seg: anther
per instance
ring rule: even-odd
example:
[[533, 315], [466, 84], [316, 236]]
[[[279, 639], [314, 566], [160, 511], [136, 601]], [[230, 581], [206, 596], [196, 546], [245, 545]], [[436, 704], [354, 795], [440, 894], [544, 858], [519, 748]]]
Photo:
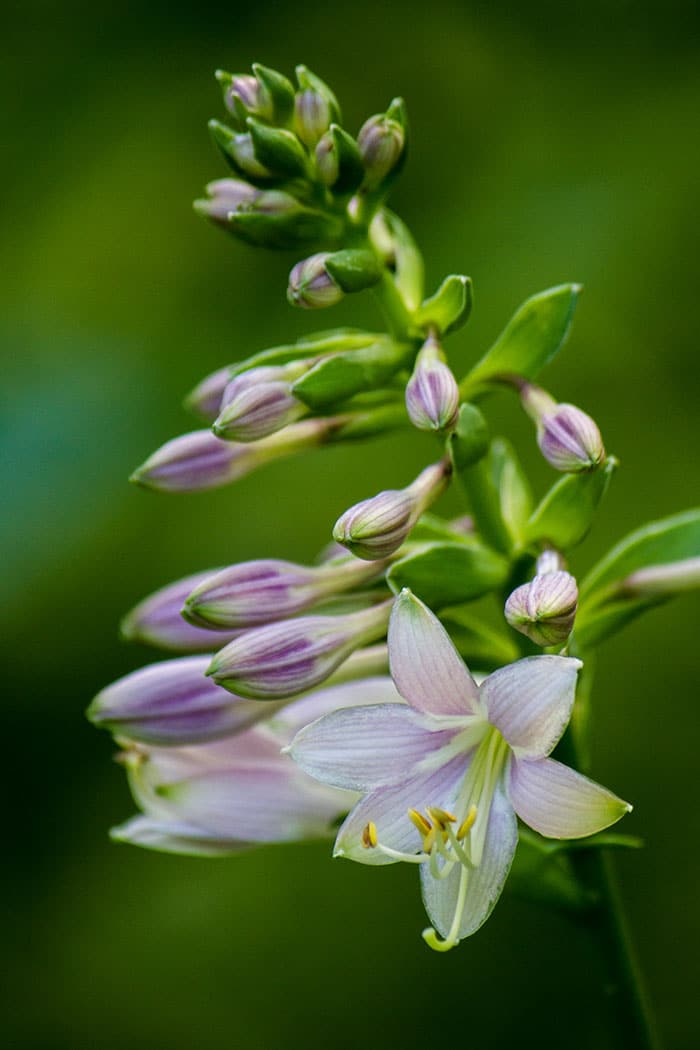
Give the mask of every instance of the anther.
[[477, 815], [477, 809], [476, 805], [472, 804], [464, 820], [457, 831], [456, 836], [460, 842], [464, 839], [475, 823]]
[[429, 834], [432, 829], [432, 825], [424, 815], [415, 809], [408, 809], [408, 816], [411, 821], [419, 832], [424, 838]]
[[428, 807], [427, 811], [439, 827], [444, 830], [447, 825], [456, 822], [457, 818], [447, 811], [438, 807]]
[[378, 842], [376, 824], [370, 820], [363, 830], [361, 838], [362, 846], [367, 849], [376, 847]]

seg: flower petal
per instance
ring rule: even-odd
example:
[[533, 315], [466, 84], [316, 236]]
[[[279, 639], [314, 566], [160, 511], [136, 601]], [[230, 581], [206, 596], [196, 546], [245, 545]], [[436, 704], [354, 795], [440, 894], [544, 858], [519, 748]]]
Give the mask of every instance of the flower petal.
[[609, 827], [633, 807], [590, 779], [553, 759], [544, 758], [536, 760], [512, 760], [509, 775], [509, 794], [517, 815], [534, 830], [545, 836], [555, 838], [581, 838]]
[[[517, 824], [513, 807], [506, 796], [503, 786], [499, 783], [495, 790], [490, 810], [489, 821], [481, 863], [478, 867], [468, 870], [466, 898], [457, 936], [460, 940], [476, 932], [489, 916], [501, 893], [511, 865], [518, 839]], [[463, 869], [461, 865], [457, 865], [446, 879], [437, 880], [430, 874], [429, 866], [423, 865], [421, 871], [422, 893], [425, 907], [433, 926], [444, 939], [448, 937], [455, 914]]]
[[408, 590], [404, 589], [394, 603], [388, 630], [388, 641], [391, 673], [399, 693], [417, 710], [432, 714], [481, 714], [478, 688], [444, 628], [432, 612]]
[[165, 852], [198, 856], [218, 856], [241, 852], [255, 844], [228, 840], [220, 840], [195, 827], [185, 824], [162, 822], [145, 815], [138, 815], [119, 826], [111, 829], [110, 836], [113, 840]]
[[424, 727], [424, 719], [406, 704], [385, 704], [341, 709], [319, 719], [299, 732], [287, 750], [290, 755], [305, 772], [326, 783], [351, 790], [366, 791], [401, 780], [405, 782], [420, 761], [450, 741], [455, 734], [454, 730], [432, 732]]
[[[388, 675], [377, 675], [372, 677], [355, 680], [321, 688], [298, 700], [290, 703], [274, 717], [273, 724], [289, 741], [300, 730], [322, 716], [338, 709], [360, 706], [394, 703], [405, 705], [392, 680]], [[352, 656], [346, 666], [353, 660]]]
[[580, 660], [552, 655], [541, 655], [523, 659], [498, 670], [489, 676], [481, 685], [480, 696], [487, 710], [489, 722], [498, 728], [517, 756], [538, 758], [549, 754], [560, 738], [569, 721], [575, 697], [576, 675], [582, 665]]
[[364, 797], [352, 810], [339, 830], [333, 854], [370, 865], [382, 865], [396, 862], [377, 848], [365, 848], [362, 843], [363, 832], [370, 820], [376, 825], [378, 841], [391, 849], [416, 855], [422, 849], [422, 838], [408, 816], [408, 810], [413, 808], [424, 811], [429, 804], [448, 810], [453, 806], [469, 760], [465, 755], [458, 755], [436, 770], [414, 776], [398, 784], [380, 788]]

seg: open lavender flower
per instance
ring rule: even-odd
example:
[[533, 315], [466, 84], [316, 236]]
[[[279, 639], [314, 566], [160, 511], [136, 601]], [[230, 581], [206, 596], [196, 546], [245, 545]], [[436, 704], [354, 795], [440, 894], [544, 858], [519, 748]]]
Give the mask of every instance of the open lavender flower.
[[[388, 675], [329, 687], [294, 702], [284, 711], [275, 711], [273, 718], [235, 733], [225, 738], [192, 746], [162, 747], [122, 740], [121, 760], [126, 767], [133, 796], [143, 812], [111, 831], [113, 839], [169, 852], [208, 855], [229, 854], [254, 845], [331, 837], [336, 820], [356, 801], [356, 794], [319, 784], [308, 776], [280, 750], [301, 726], [329, 711], [373, 700], [390, 705], [401, 701]], [[270, 705], [256, 705], [269, 714]]]
[[610, 826], [632, 807], [586, 777], [548, 757], [568, 724], [574, 701], [579, 660], [547, 655], [525, 658], [492, 673], [478, 688], [436, 617], [406, 589], [395, 602], [389, 629], [390, 668], [395, 684], [409, 706], [369, 706], [331, 713], [299, 732], [288, 749], [301, 768], [324, 783], [364, 793], [336, 836], [335, 855], [374, 865], [402, 861], [420, 865], [424, 904], [434, 927], [423, 932], [428, 945], [445, 951], [476, 931], [488, 917], [502, 891], [518, 841], [516, 815], [540, 834], [557, 839], [585, 837]]

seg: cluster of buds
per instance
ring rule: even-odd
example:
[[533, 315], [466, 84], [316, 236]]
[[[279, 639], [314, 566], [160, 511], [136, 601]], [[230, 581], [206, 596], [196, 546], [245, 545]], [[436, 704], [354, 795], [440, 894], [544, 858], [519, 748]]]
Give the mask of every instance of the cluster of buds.
[[[286, 292], [289, 304], [309, 310], [332, 306], [346, 296], [372, 288], [387, 318], [389, 331], [327, 330], [256, 354], [204, 377], [185, 405], [208, 426], [166, 442], [133, 474], [133, 481], [173, 493], [219, 487], [269, 462], [329, 443], [362, 439], [411, 425], [441, 441], [441, 455], [404, 488], [386, 490], [347, 509], [333, 527], [334, 544], [313, 567], [267, 558], [190, 575], [143, 600], [122, 622], [123, 636], [179, 655], [128, 674], [95, 697], [88, 716], [116, 737], [140, 814], [113, 833], [120, 840], [169, 851], [208, 854], [235, 852], [255, 844], [330, 835], [340, 816], [350, 811], [336, 842], [336, 854], [371, 864], [403, 860], [422, 866], [424, 900], [434, 926], [425, 939], [442, 952], [480, 927], [500, 893], [517, 843], [516, 816], [544, 836], [567, 839], [592, 834], [619, 819], [628, 804], [548, 757], [571, 717], [579, 660], [552, 653], [532, 656], [532, 646], [568, 647], [578, 607], [578, 587], [563, 558], [587, 533], [613, 467], [594, 421], [573, 405], [559, 404], [531, 381], [566, 337], [578, 287], [553, 288], [525, 302], [494, 345], [458, 384], [442, 344], [471, 314], [471, 281], [453, 274], [425, 299], [421, 255], [402, 221], [384, 206], [387, 194], [406, 157], [406, 112], [400, 99], [364, 123], [355, 139], [342, 128], [339, 104], [329, 86], [301, 65], [295, 86], [277, 71], [256, 64], [251, 75], [218, 73], [229, 123], [211, 122], [210, 130], [236, 176], [212, 182], [196, 210], [253, 246], [300, 249]], [[654, 537], [646, 563], [614, 550], [583, 585], [577, 635], [598, 638], [615, 618], [699, 579], [697, 549], [687, 542], [684, 518], [668, 565]], [[476, 400], [504, 380], [516, 388], [537, 429], [537, 442], [548, 463], [565, 474], [537, 504], [514, 449], [492, 438]], [[466, 489], [469, 517], [449, 522], [432, 510], [454, 476]], [[524, 579], [506, 600], [504, 618], [492, 629], [468, 605], [478, 597], [499, 595]], [[478, 671], [478, 686], [460, 657]]]

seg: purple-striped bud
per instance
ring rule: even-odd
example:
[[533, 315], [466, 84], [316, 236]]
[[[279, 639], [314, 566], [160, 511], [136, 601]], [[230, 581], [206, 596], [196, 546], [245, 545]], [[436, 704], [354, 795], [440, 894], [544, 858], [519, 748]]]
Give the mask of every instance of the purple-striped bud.
[[281, 699], [310, 689], [324, 681], [356, 649], [380, 638], [385, 634], [393, 599], [376, 607], [343, 616], [309, 616], [256, 628], [236, 639], [215, 655], [207, 672], [220, 685], [243, 696], [261, 700]]
[[521, 399], [525, 409], [537, 425], [537, 441], [543, 456], [556, 469], [563, 472], [574, 473], [592, 470], [598, 467], [605, 459], [605, 450], [600, 432], [592, 418], [575, 406], [567, 403], [557, 403], [544, 391], [527, 382], [521, 389]]
[[218, 438], [243, 442], [255, 441], [274, 433], [305, 415], [308, 410], [291, 392], [291, 385], [288, 381], [250, 382], [249, 373], [244, 373], [231, 381], [225, 391], [221, 412], [211, 428]]
[[405, 133], [400, 124], [383, 114], [370, 117], [363, 125], [359, 133], [357, 141], [366, 171], [365, 185], [370, 189], [374, 189], [396, 168], [403, 154], [405, 143]]
[[297, 93], [295, 101], [295, 127], [298, 136], [309, 149], [313, 149], [327, 130], [333, 118], [331, 106], [329, 99], [320, 93], [312, 89], [307, 89]]
[[322, 252], [313, 255], [295, 265], [290, 273], [287, 297], [290, 304], [307, 309], [315, 309], [328, 307], [337, 303], [344, 297], [344, 293], [327, 272], [325, 265], [330, 253]]
[[555, 571], [536, 576], [533, 580], [515, 589], [507, 600], [505, 607], [505, 618], [510, 625], [540, 646], [552, 646], [564, 644], [573, 628], [578, 599], [577, 581], [566, 571]]
[[240, 180], [226, 178], [210, 182], [206, 187], [208, 198], [194, 201], [194, 208], [197, 213], [224, 227], [228, 225], [229, 214], [243, 208], [251, 208], [260, 195], [260, 191]]
[[449, 366], [445, 363], [439, 343], [432, 336], [425, 343], [417, 355], [412, 375], [406, 387], [405, 395], [407, 411], [412, 423], [419, 429], [437, 431], [451, 429], [456, 422], [459, 409], [459, 390], [457, 382]]
[[326, 598], [343, 593], [379, 577], [385, 565], [371, 565], [345, 557], [343, 561], [332, 562], [322, 566], [310, 567], [273, 559], [251, 561], [232, 566], [208, 577], [193, 587], [185, 602], [183, 613], [191, 623], [218, 628], [247, 628], [287, 618], [310, 608]]
[[357, 557], [371, 561], [388, 557], [400, 547], [419, 518], [440, 495], [448, 483], [450, 475], [449, 462], [442, 461], [425, 469], [410, 486], [401, 490], [386, 490], [349, 508], [337, 521], [333, 530], [333, 539], [347, 548]]
[[185, 578], [172, 583], [152, 594], [137, 605], [122, 621], [121, 634], [124, 639], [179, 652], [205, 652], [210, 653], [220, 645], [236, 636], [236, 632], [229, 629], [222, 634], [221, 630], [212, 625], [194, 626], [183, 619], [182, 612], [183, 603], [190, 593], [204, 581], [211, 578], [218, 570], [208, 570]]
[[117, 736], [167, 746], [205, 741], [235, 733], [268, 715], [270, 711], [254, 701], [234, 696], [205, 675], [211, 656], [192, 656], [156, 663], [137, 670], [113, 683], [97, 695], [87, 711], [88, 718], [97, 726], [108, 729]]
[[217, 71], [216, 76], [222, 86], [225, 106], [229, 112], [243, 122], [248, 115], [256, 116], [265, 120], [272, 120], [274, 116], [274, 107], [272, 98], [265, 87], [255, 76], [248, 74], [228, 74], [223, 71]]
[[264, 464], [287, 456], [322, 443], [337, 424], [333, 419], [300, 421], [275, 434], [251, 444], [240, 444], [221, 440], [208, 430], [197, 431], [182, 435], [166, 443], [132, 474], [130, 480], [145, 487], [172, 492], [190, 492], [215, 488], [237, 480]]
[[219, 414], [225, 390], [231, 381], [231, 370], [228, 366], [217, 370], [206, 376], [187, 396], [184, 403], [187, 410], [200, 417], [209, 423], [213, 422]]

